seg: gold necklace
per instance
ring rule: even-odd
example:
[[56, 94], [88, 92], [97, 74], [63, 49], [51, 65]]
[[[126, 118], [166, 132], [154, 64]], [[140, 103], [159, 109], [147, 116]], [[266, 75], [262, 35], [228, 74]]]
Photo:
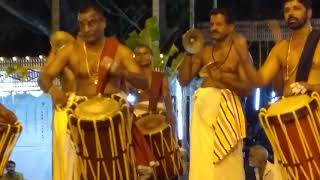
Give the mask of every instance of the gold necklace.
[[[87, 54], [87, 49], [84, 41], [83, 43], [83, 47], [85, 54], [85, 59], [87, 72], [90, 78], [93, 77], [93, 76], [90, 71]], [[98, 55], [99, 53], [98, 59], [99, 57], [98, 61], [97, 66], [96, 70], [97, 68], [97, 73], [99, 71], [100, 63], [100, 58], [102, 50], [103, 49], [100, 49]], [[94, 82], [94, 84], [97, 84], [98, 82], [97, 78]]]
[[288, 81], [289, 79], [289, 66], [288, 62], [291, 49], [291, 46], [292, 36], [290, 36], [288, 47], [286, 61], [286, 70], [285, 81]]

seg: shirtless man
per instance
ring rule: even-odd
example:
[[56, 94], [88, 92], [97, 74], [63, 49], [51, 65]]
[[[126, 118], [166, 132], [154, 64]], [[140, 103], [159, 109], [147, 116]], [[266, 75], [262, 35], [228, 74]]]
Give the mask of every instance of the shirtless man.
[[[189, 179], [192, 180], [206, 179], [210, 180], [217, 179], [227, 180], [234, 179], [245, 179], [245, 175], [243, 167], [242, 146], [242, 141], [246, 134], [245, 129], [245, 121], [242, 110], [240, 101], [237, 95], [247, 95], [250, 91], [249, 85], [246, 81], [245, 75], [240, 65], [239, 58], [234, 48], [233, 42], [234, 36], [241, 36], [234, 32], [234, 26], [233, 21], [226, 10], [220, 9], [214, 9], [211, 14], [210, 21], [212, 36], [216, 43], [204, 47], [200, 53], [186, 57], [179, 69], [179, 78], [181, 85], [185, 86], [199, 73], [204, 80], [201, 88], [197, 90], [194, 96], [194, 104], [190, 132], [191, 141], [190, 148], [190, 170]], [[222, 113], [232, 110], [237, 117], [233, 117]], [[222, 77], [224, 72], [228, 72], [233, 76]], [[231, 123], [233, 127], [226, 125]], [[243, 50], [247, 52], [246, 46]]]
[[254, 86], [259, 87], [268, 85], [276, 76], [279, 71], [283, 72], [283, 82], [284, 86], [283, 93], [284, 96], [294, 95], [306, 93], [308, 91], [315, 91], [320, 92], [320, 43], [318, 42], [313, 58], [311, 69], [307, 81], [301, 82], [296, 82], [296, 76], [298, 69], [298, 64], [308, 36], [312, 30], [312, 27], [310, 21], [312, 14], [311, 2], [308, 0], [285, 0], [284, 9], [284, 17], [287, 24], [290, 29], [294, 31], [289, 39], [282, 40], [273, 47], [267, 59], [258, 72], [251, 63], [251, 59], [247, 51], [244, 51], [242, 47], [247, 44], [245, 39], [239, 39], [234, 47], [241, 47], [241, 49], [236, 48], [241, 59], [243, 65], [248, 78]]
[[[313, 91], [320, 92], [320, 44], [317, 38], [315, 42], [315, 51], [308, 54], [315, 53], [309, 59], [311, 65], [309, 74], [307, 73], [308, 69], [305, 68], [301, 69], [303, 73], [298, 73], [300, 59], [305, 46], [307, 45], [307, 39], [312, 31], [312, 27], [310, 21], [312, 15], [311, 0], [284, 0], [284, 17], [288, 26], [292, 31], [292, 35], [287, 39], [282, 40], [273, 47], [268, 57], [262, 67], [258, 70], [255, 69], [247, 52], [239, 48], [245, 46], [247, 44], [245, 39], [238, 39], [235, 44], [236, 49], [240, 57], [241, 62], [249, 79], [254, 86], [259, 87], [269, 85], [279, 72], [283, 72], [283, 95], [286, 96], [298, 95]], [[304, 172], [301, 172], [299, 167], [297, 175], [283, 171], [282, 177], [289, 179], [305, 178]], [[299, 144], [293, 141], [294, 147], [293, 148], [297, 149], [295, 154], [300, 158], [305, 154], [294, 146]], [[289, 157], [291, 155], [286, 153], [287, 158], [289, 162], [291, 161]], [[302, 166], [306, 167], [307, 162], [301, 162]], [[290, 109], [283, 108], [283, 112]], [[285, 125], [288, 127], [294, 123]], [[278, 155], [277, 160], [282, 159]], [[291, 108], [289, 104], [287, 108]], [[286, 167], [293, 167], [293, 165]], [[269, 138], [273, 138], [270, 135]], [[313, 48], [308, 48], [309, 50]], [[303, 79], [302, 81], [298, 79]]]
[[[157, 77], [159, 72], [155, 72], [153, 66], [152, 67], [153, 55], [152, 50], [146, 45], [140, 44], [134, 49], [135, 59], [142, 71], [144, 75], [149, 81], [149, 88], [146, 90], [140, 90], [130, 87], [129, 83], [129, 90], [138, 92], [138, 100], [134, 107], [134, 114], [137, 116], [148, 113], [150, 104], [153, 100], [152, 99], [150, 103], [150, 97], [155, 91], [160, 93], [155, 95], [159, 95], [159, 102], [153, 107], [156, 107], [155, 111], [162, 111], [166, 112], [166, 117], [167, 123], [171, 125], [173, 132], [175, 132], [175, 121], [169, 87], [168, 77], [163, 74]], [[144, 160], [144, 159], [155, 162], [158, 161], [162, 165], [157, 169], [161, 169], [163, 164], [166, 164], [160, 159], [156, 159], [153, 155], [147, 156], [147, 153], [152, 152], [147, 149], [150, 149], [149, 145], [145, 145], [145, 149], [143, 151], [141, 148], [136, 150], [137, 154], [136, 158], [140, 161]], [[167, 176], [171, 179], [178, 176], [178, 172], [180, 169], [168, 172], [168, 174], [160, 173], [161, 172], [156, 173], [157, 179], [166, 179]], [[142, 143], [137, 140], [139, 139], [133, 139], [133, 147], [136, 144]], [[160, 85], [153, 90], [152, 83], [156, 83], [154, 81]], [[168, 163], [166, 159], [167, 167], [171, 167], [170, 165], [171, 161]], [[158, 73], [155, 76], [154, 73]], [[148, 158], [152, 156], [154, 158]]]
[[[65, 105], [67, 100], [66, 94], [51, 83], [62, 71], [66, 66], [72, 71], [75, 76], [76, 86], [76, 95], [91, 97], [97, 95], [97, 88], [99, 75], [98, 71], [100, 67], [100, 57], [106, 41], [106, 37], [104, 35], [105, 29], [107, 26], [106, 19], [103, 14], [103, 10], [98, 5], [90, 5], [80, 11], [78, 18], [80, 26], [80, 29], [77, 40], [61, 49], [52, 63], [48, 66], [44, 68], [40, 75], [39, 84], [43, 91], [50, 93], [55, 104], [60, 105]], [[121, 90], [121, 76], [125, 76], [130, 81], [137, 86], [144, 89], [147, 87], [147, 82], [144, 78], [140, 76], [141, 71], [138, 66], [133, 60], [133, 54], [131, 50], [119, 42], [113, 60], [109, 57], [105, 56], [101, 64], [105, 69], [110, 69], [106, 86], [103, 93], [108, 94], [119, 93]]]
[[[148, 79], [149, 83], [149, 87], [148, 89], [144, 91], [140, 91], [139, 96], [139, 102], [148, 101], [149, 101], [150, 93], [151, 89], [152, 73], [153, 69], [152, 64], [153, 56], [152, 51], [148, 46], [144, 45], [139, 45], [135, 48], [134, 52], [135, 56], [135, 60], [138, 64], [145, 77]], [[166, 116], [167, 116], [168, 123], [172, 125], [173, 129], [175, 124], [174, 119], [175, 121], [173, 110], [171, 97], [169, 87], [169, 82], [167, 76], [164, 75], [162, 80], [160, 93], [161, 91], [161, 98], [159, 103], [162, 102], [165, 104], [161, 105], [160, 103], [161, 108], [167, 112]]]
[[[49, 93], [52, 97], [53, 101], [56, 106], [65, 106], [67, 101], [67, 93], [53, 84], [53, 80], [61, 74], [67, 68], [73, 73], [75, 81], [75, 94], [79, 96], [94, 97], [99, 93], [98, 88], [99, 73], [99, 69], [104, 68], [105, 72], [109, 71], [106, 80], [106, 87], [102, 91], [103, 94], [108, 95], [122, 92], [121, 85], [123, 75], [131, 82], [142, 89], [146, 88], [148, 84], [146, 79], [141, 76], [141, 72], [139, 66], [133, 61], [133, 52], [128, 48], [120, 43], [113, 37], [105, 37], [104, 33], [107, 26], [103, 11], [98, 5], [93, 4], [81, 9], [78, 17], [80, 28], [78, 38], [72, 43], [67, 44], [57, 52], [53, 60], [46, 66], [41, 71], [39, 79], [39, 85], [43, 91]], [[102, 55], [105, 46], [108, 47], [109, 53], [113, 54], [113, 58], [109, 56]], [[64, 133], [58, 133], [59, 137], [54, 138], [59, 138]], [[62, 176], [62, 179], [68, 179]], [[110, 42], [113, 46], [110, 46]]]

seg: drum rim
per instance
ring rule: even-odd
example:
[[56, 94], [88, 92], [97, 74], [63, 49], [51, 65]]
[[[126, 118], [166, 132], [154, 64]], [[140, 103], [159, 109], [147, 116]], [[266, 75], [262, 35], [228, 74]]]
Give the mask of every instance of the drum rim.
[[[142, 134], [147, 135], [151, 135], [159, 133], [160, 132], [155, 130], [164, 130], [171, 127], [169, 123], [166, 122], [166, 114], [163, 112], [161, 111], [157, 113], [149, 112], [147, 112], [141, 115], [137, 116], [136, 115], [136, 119], [134, 123], [136, 124], [136, 125], [140, 130]], [[163, 116], [164, 118], [163, 123], [160, 124], [160, 127], [162, 128], [157, 128], [147, 129], [143, 128], [138, 122], [142, 119], [148, 116], [152, 116], [150, 115], [154, 115]]]
[[312, 110], [319, 108], [319, 105], [316, 99], [312, 99], [307, 103], [309, 104], [305, 104], [293, 111], [288, 111], [281, 113], [275, 114], [271, 114], [268, 112], [268, 108], [266, 112], [262, 112], [260, 113], [263, 118], [271, 124], [279, 124], [279, 115], [284, 124], [285, 123], [289, 123], [296, 119], [295, 118], [294, 114], [296, 115], [298, 119], [305, 116], [309, 114], [308, 106]]

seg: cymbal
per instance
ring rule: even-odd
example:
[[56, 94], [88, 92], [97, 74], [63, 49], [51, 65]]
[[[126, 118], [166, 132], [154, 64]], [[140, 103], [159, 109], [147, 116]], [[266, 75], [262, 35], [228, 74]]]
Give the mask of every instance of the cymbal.
[[204, 37], [201, 31], [197, 29], [190, 29], [183, 35], [183, 39], [182, 44], [186, 51], [192, 54], [196, 54], [196, 53], [200, 52], [200, 50], [204, 47], [204, 43], [205, 43]]
[[73, 41], [74, 39], [72, 35], [67, 32], [63, 31], [55, 31], [50, 37], [50, 43], [52, 47], [53, 48], [58, 49], [62, 47], [64, 45]]

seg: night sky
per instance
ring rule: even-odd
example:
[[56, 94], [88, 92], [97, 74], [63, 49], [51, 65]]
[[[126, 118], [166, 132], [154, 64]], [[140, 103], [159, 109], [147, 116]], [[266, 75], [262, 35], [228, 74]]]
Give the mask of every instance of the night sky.
[[[16, 56], [33, 55], [44, 54], [48, 53], [49, 48], [48, 37], [30, 27], [29, 25], [10, 14], [0, 7], [0, 22], [1, 20], [0, 29], [1, 33], [0, 38], [0, 56], [11, 56], [18, 55]], [[282, 0], [218, 0], [218, 7], [231, 8], [236, 20], [263, 20], [273, 18], [282, 19]], [[43, 1], [47, 0], [0, 0], [1, 1], [6, 1], [14, 4], [23, 11], [27, 12], [45, 24], [50, 25], [50, 11]], [[209, 17], [208, 15], [213, 6], [213, 0], [196, 0], [195, 14], [196, 16], [196, 23], [201, 22], [208, 21]], [[137, 2], [138, 0], [120, 0], [114, 1], [121, 9], [125, 9], [130, 4]], [[316, 10], [320, 8], [320, 1], [313, 0], [313, 17], [320, 18], [320, 12]], [[150, 9], [148, 15], [151, 15], [151, 0], [139, 0], [141, 2], [145, 2], [146, 7]], [[168, 23], [173, 25], [177, 23], [175, 18], [168, 18]], [[69, 0], [72, 8], [77, 8], [77, 1]], [[110, 18], [118, 18], [111, 15]], [[177, 10], [176, 14], [182, 13]], [[144, 17], [143, 21], [148, 17]], [[174, 14], [169, 15], [174, 17]]]

